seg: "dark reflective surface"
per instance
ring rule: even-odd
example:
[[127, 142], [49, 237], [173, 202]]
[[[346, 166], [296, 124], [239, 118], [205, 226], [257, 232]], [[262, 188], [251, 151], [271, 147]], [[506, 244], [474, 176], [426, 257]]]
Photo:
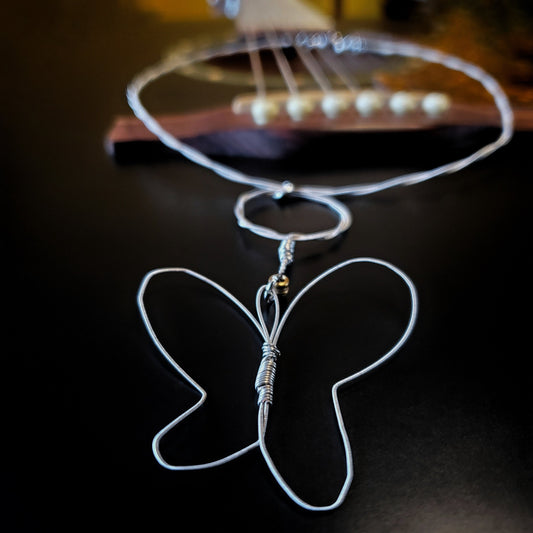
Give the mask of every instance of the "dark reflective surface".
[[[208, 472], [165, 472], [152, 457], [150, 444], [153, 434], [196, 399], [162, 362], [143, 329], [134, 301], [138, 285], [146, 270], [161, 266], [187, 266], [214, 278], [250, 307], [258, 285], [276, 268], [275, 244], [240, 231], [232, 218], [233, 201], [243, 189], [179, 159], [151, 164], [116, 165], [103, 151], [103, 137], [115, 114], [128, 112], [123, 90], [132, 75], [158, 58], [163, 50], [196, 27], [164, 23], [117, 2], [58, 2], [28, 2], [7, 8], [3, 38], [2, 176], [5, 222], [4, 254], [3, 435], [3, 526], [6, 531], [154, 530], [158, 528], [248, 531], [524, 532], [533, 530], [532, 388], [529, 360], [531, 277], [531, 133], [522, 133], [504, 150], [456, 176], [349, 202], [355, 225], [339, 243], [298, 248], [292, 280], [296, 289], [336, 262], [359, 255], [379, 256], [396, 264], [412, 276], [420, 292], [420, 318], [411, 340], [390, 364], [341, 392], [341, 403], [354, 450], [356, 477], [344, 507], [333, 513], [313, 515], [296, 508], [277, 487], [256, 451], [232, 464]], [[287, 326], [270, 436], [272, 451], [285, 475], [304, 496], [318, 503], [330, 501], [344, 475], [326, 383], [377, 355], [399, 334], [406, 317], [406, 295], [387, 276], [369, 269], [355, 270], [316, 289]], [[184, 358], [229, 406], [235, 401], [244, 421], [253, 418], [245, 404], [253, 395], [240, 380], [254, 375], [255, 340], [246, 323], [203, 290], [198, 301], [193, 283], [181, 287], [168, 279], [152, 294], [154, 315], [172, 347], [186, 346]], [[457, 133], [446, 137], [374, 136], [371, 141], [384, 153], [381, 163], [366, 155], [361, 170], [354, 145], [353, 172], [357, 179], [376, 179], [452, 157], [473, 139]], [[176, 434], [173, 442], [189, 444], [181, 457], [192, 459], [222, 451], [255, 432], [214, 407], [205, 412], [214, 425], [204, 434], [199, 420], [190, 435], [200, 435], [199, 444]], [[164, 96], [187, 109], [218, 93], [214, 87], [199, 95], [185, 82], [178, 92]], [[305, 177], [310, 162], [302, 156], [301, 167], [290, 161], [288, 169]], [[348, 179], [351, 171], [343, 161], [333, 179]], [[329, 179], [323, 163], [312, 180]], [[274, 214], [260, 213], [265, 224]], [[210, 367], [222, 377], [214, 380]]]

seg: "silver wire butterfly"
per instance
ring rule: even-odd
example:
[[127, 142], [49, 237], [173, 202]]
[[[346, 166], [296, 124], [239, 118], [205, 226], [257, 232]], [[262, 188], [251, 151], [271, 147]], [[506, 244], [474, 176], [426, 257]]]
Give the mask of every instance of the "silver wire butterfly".
[[[305, 509], [313, 511], [326, 511], [338, 507], [345, 499], [353, 478], [353, 463], [351, 447], [338, 399], [338, 390], [343, 386], [361, 377], [390, 359], [405, 343], [413, 330], [418, 310], [418, 299], [416, 289], [410, 278], [397, 267], [383, 260], [367, 257], [359, 257], [342, 262], [325, 271], [310, 282], [295, 296], [282, 315], [279, 300], [276, 293], [266, 284], [259, 288], [256, 295], [256, 317], [235, 296], [214, 281], [192, 270], [180, 267], [155, 269], [147, 273], [143, 279], [138, 292], [138, 304], [142, 319], [153, 342], [164, 357], [185, 381], [192, 385], [200, 395], [199, 400], [191, 407], [179, 415], [158, 432], [153, 439], [152, 447], [154, 455], [158, 462], [167, 469], [179, 471], [205, 469], [225, 464], [258, 447], [269, 469], [279, 485], [294, 502]], [[398, 275], [409, 289], [411, 304], [409, 321], [403, 333], [396, 343], [382, 356], [364, 368], [334, 383], [331, 390], [332, 398], [337, 424], [344, 450], [346, 469], [346, 476], [336, 499], [329, 505], [320, 506], [309, 504], [297, 495], [281, 475], [268, 450], [265, 438], [270, 406], [272, 402], [272, 391], [277, 359], [279, 352], [277, 348], [278, 341], [287, 320], [302, 297], [313, 287], [323, 279], [344, 268], [355, 263], [369, 263], [383, 266]], [[256, 381], [256, 388], [258, 395], [257, 440], [219, 459], [206, 463], [187, 465], [172, 465], [164, 459], [160, 450], [161, 439], [171, 430], [200, 408], [207, 400], [207, 392], [168, 352], [156, 334], [147, 313], [144, 297], [148, 285], [153, 278], [166, 273], [178, 273], [193, 277], [215, 289], [237, 308], [249, 321], [258, 332], [263, 341], [263, 354]], [[272, 325], [268, 327], [265, 318], [265, 307], [268, 298], [274, 306], [274, 317]]]

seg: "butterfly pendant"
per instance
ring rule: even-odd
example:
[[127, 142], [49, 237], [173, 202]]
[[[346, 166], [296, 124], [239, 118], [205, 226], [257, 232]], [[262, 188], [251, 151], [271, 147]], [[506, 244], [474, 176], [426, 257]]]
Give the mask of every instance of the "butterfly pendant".
[[[143, 322], [151, 339], [160, 352], [177, 373], [199, 393], [200, 397], [192, 406], [174, 419], [159, 431], [153, 439], [152, 447], [155, 458], [165, 468], [178, 471], [206, 469], [228, 463], [255, 448], [259, 449], [269, 469], [279, 485], [292, 501], [303, 508], [312, 511], [325, 511], [337, 508], [345, 499], [353, 479], [353, 463], [351, 446], [338, 399], [338, 390], [345, 385], [356, 380], [389, 360], [406, 342], [413, 330], [417, 315], [418, 301], [416, 289], [411, 279], [401, 270], [389, 262], [369, 257], [357, 257], [340, 263], [321, 273], [296, 294], [284, 312], [281, 314], [279, 298], [271, 284], [264, 285], [259, 288], [256, 295], [256, 316], [251, 311], [226, 289], [212, 280], [192, 270], [180, 267], [155, 269], [147, 273], [143, 279], [138, 291], [137, 301]], [[338, 429], [344, 451], [346, 476], [335, 500], [329, 505], [312, 505], [298, 496], [281, 475], [269, 452], [265, 439], [270, 407], [273, 400], [273, 392], [277, 361], [280, 353], [277, 347], [280, 336], [288, 319], [303, 296], [318, 283], [336, 272], [356, 263], [368, 263], [384, 267], [398, 276], [408, 288], [411, 303], [409, 320], [401, 336], [389, 350], [376, 360], [362, 369], [335, 382], [331, 389], [332, 400]], [[165, 460], [160, 450], [161, 439], [170, 431], [200, 408], [207, 400], [207, 392], [169, 353], [157, 335], [148, 316], [145, 303], [145, 295], [148, 285], [154, 277], [170, 273], [177, 273], [192, 277], [216, 290], [247, 319], [263, 341], [262, 356], [257, 375], [255, 385], [258, 394], [257, 439], [251, 443], [219, 459], [198, 464], [174, 465]], [[268, 325], [266, 318], [268, 309], [273, 307], [274, 318]]]

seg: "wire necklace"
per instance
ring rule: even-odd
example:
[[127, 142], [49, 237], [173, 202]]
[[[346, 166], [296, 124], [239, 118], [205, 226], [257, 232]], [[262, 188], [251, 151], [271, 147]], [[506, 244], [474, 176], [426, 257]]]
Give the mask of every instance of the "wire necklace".
[[[213, 467], [230, 462], [255, 448], [259, 449], [270, 471], [281, 488], [294, 503], [309, 511], [324, 511], [336, 508], [345, 500], [353, 478], [352, 451], [338, 399], [338, 390], [386, 362], [404, 345], [414, 328], [418, 310], [418, 299], [414, 283], [402, 270], [387, 261], [370, 257], [356, 257], [335, 265], [316, 277], [295, 295], [282, 315], [279, 301], [289, 292], [288, 268], [294, 261], [295, 247], [298, 242], [334, 239], [349, 229], [352, 221], [350, 209], [337, 198], [367, 195], [395, 187], [412, 185], [461, 170], [496, 151], [510, 140], [513, 130], [513, 114], [506, 94], [494, 78], [478, 66], [446, 53], [416, 44], [380, 37], [364, 37], [358, 34], [341, 35], [337, 32], [270, 32], [264, 35], [230, 42], [216, 48], [209, 48], [170, 56], [136, 76], [127, 89], [128, 101], [134, 113], [163, 144], [197, 164], [213, 171], [224, 179], [252, 187], [239, 196], [234, 207], [234, 214], [240, 226], [262, 237], [279, 242], [278, 254], [279, 268], [257, 289], [255, 315], [227, 290], [212, 280], [195, 271], [180, 267], [155, 269], [145, 275], [138, 292], [138, 304], [143, 322], [153, 343], [175, 371], [199, 393], [200, 398], [193, 406], [175, 418], [155, 435], [152, 446], [155, 457], [162, 466], [171, 470], [195, 470]], [[306, 67], [320, 79], [320, 71], [313, 61], [313, 53], [330, 53], [338, 73], [343, 74], [338, 60], [348, 57], [353, 61], [368, 53], [375, 56], [413, 58], [461, 72], [481, 84], [491, 96], [499, 113], [500, 133], [496, 140], [478, 149], [470, 155], [428, 170], [409, 173], [374, 183], [337, 186], [321, 185], [297, 185], [287, 180], [281, 181], [250, 175], [216, 161], [173, 136], [144, 106], [140, 97], [143, 89], [163, 76], [198, 62], [230, 57], [242, 53], [249, 54], [259, 93], [247, 106], [257, 125], [263, 125], [274, 119], [279, 110], [279, 101], [267, 98], [258, 63], [261, 51], [272, 52], [291, 91], [286, 103], [287, 109], [293, 120], [302, 120], [311, 99], [296, 92], [291, 74], [281, 52], [287, 49], [296, 49], [305, 60]], [[410, 315], [402, 335], [390, 349], [366, 367], [336, 382], [331, 389], [334, 411], [344, 450], [346, 476], [335, 500], [327, 505], [313, 505], [300, 498], [281, 475], [268, 450], [265, 439], [270, 409], [274, 396], [274, 381], [280, 356], [278, 342], [287, 321], [298, 308], [297, 304], [306, 293], [323, 280], [352, 265], [369, 263], [388, 270], [401, 279], [408, 289], [410, 297]], [[177, 274], [192, 277], [212, 287], [244, 316], [257, 331], [262, 344], [255, 386], [258, 398], [257, 439], [243, 448], [212, 462], [190, 465], [173, 465], [167, 462], [160, 451], [160, 440], [204, 404], [207, 394], [200, 384], [182, 368], [160, 341], [149, 318], [144, 297], [152, 278], [165, 274]], [[276, 199], [288, 197], [326, 206], [338, 220], [333, 227], [308, 233], [296, 232], [281, 233], [272, 228], [257, 224], [248, 219], [247, 208], [256, 200], [269, 197]], [[334, 120], [345, 107], [346, 90], [340, 95], [322, 80], [323, 91], [321, 102], [323, 113]], [[362, 92], [349, 87], [348, 92], [361, 101]], [[275, 315], [271, 324], [267, 324], [267, 313]], [[360, 110], [371, 109], [372, 99], [366, 108], [360, 103]], [[391, 108], [394, 95], [388, 95]]]

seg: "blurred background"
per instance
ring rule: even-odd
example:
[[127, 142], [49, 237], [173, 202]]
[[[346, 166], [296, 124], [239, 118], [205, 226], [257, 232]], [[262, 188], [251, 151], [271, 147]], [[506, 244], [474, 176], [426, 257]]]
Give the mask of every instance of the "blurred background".
[[[337, 27], [343, 32], [365, 29], [409, 36], [419, 42], [457, 55], [482, 66], [492, 74], [503, 84], [515, 106], [533, 105], [533, 3], [529, 0], [308, 0], [308, 4], [312, 5], [335, 19]], [[206, 1], [178, 2], [171, 0], [134, 0], [139, 9], [168, 22], [210, 23], [231, 27], [232, 23], [219, 16], [217, 21], [213, 8]], [[451, 74], [427, 67], [432, 71], [422, 70], [417, 74], [424, 80], [430, 79], [436, 89], [445, 90]], [[467, 80], [462, 80], [465, 84], [463, 96], [467, 99], [487, 98], [483, 91], [472, 90]]]

